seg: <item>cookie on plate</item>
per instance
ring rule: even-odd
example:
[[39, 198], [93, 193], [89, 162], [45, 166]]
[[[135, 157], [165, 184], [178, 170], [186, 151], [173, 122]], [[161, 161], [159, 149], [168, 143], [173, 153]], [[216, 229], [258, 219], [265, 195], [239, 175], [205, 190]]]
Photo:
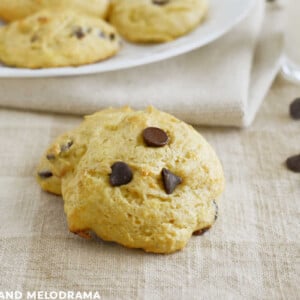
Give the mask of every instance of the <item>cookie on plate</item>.
[[12, 22], [0, 29], [0, 61], [7, 65], [11, 66], [29, 68], [40, 68], [70, 66], [75, 66], [97, 62], [112, 56], [118, 52], [120, 47], [120, 41], [115, 29], [103, 20], [85, 15], [72, 11], [44, 10], [19, 21]]
[[43, 189], [51, 192], [59, 190], [57, 178], [61, 180], [61, 190], [64, 201], [64, 206], [70, 231], [86, 237], [92, 231], [104, 240], [116, 242], [131, 248], [141, 248], [146, 251], [158, 253], [169, 253], [183, 248], [193, 234], [201, 234], [214, 224], [217, 213], [217, 197], [222, 193], [224, 186], [224, 178], [221, 165], [214, 151], [202, 136], [190, 126], [170, 115], [150, 107], [144, 111], [135, 111], [129, 108], [113, 109], [106, 109], [85, 118], [84, 122], [76, 129], [60, 136], [46, 151], [37, 170], [38, 181]]
[[192, 30], [203, 20], [207, 13], [208, 6], [207, 1], [209, 0], [130, 0], [112, 0], [111, 10], [109, 18], [111, 23], [115, 26], [121, 35], [129, 41], [146, 43], [153, 42], [163, 42], [170, 41], [178, 37], [183, 35]]
[[83, 13], [97, 17], [105, 18], [106, 17], [109, 5], [109, 0], [0, 0], [0, 18], [8, 22], [24, 18], [40, 10], [58, 8], [62, 10], [67, 10], [72, 9], [77, 10]]

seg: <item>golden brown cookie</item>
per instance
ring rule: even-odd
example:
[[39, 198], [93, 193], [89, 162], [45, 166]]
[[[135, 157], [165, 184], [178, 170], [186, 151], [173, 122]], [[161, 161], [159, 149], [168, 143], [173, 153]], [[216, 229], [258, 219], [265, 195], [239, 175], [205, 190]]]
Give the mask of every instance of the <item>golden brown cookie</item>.
[[27, 68], [43, 68], [69, 66], [75, 66], [92, 63], [106, 59], [112, 56], [118, 52], [120, 48], [120, 42], [115, 29], [107, 23], [101, 19], [88, 16], [72, 11], [48, 10], [44, 10], [19, 21], [12, 22], [0, 29], [0, 61], [7, 65], [11, 66]]
[[117, 29], [121, 35], [129, 41], [146, 43], [151, 42], [163, 42], [170, 41], [178, 37], [183, 35], [192, 30], [203, 20], [207, 13], [208, 5], [208, 0], [130, 0], [113, 0], [109, 17], [110, 21]]
[[69, 9], [77, 10], [83, 13], [96, 17], [105, 18], [108, 10], [109, 4], [109, 0], [0, 0], [0, 18], [8, 22], [24, 18], [38, 11], [46, 9], [50, 9], [71, 10]]
[[[76, 129], [59, 137], [49, 148], [44, 155], [38, 168], [38, 180], [42, 187], [49, 191], [57, 189], [56, 184], [51, 182], [51, 174], [61, 180], [61, 189], [67, 218], [70, 231], [81, 235], [93, 231], [104, 240], [117, 242], [127, 247], [144, 249], [146, 251], [158, 253], [169, 253], [184, 248], [194, 231], [201, 233], [208, 229], [215, 221], [217, 210], [217, 199], [224, 189], [224, 178], [221, 165], [214, 151], [201, 135], [190, 126], [170, 115], [150, 107], [144, 111], [135, 111], [128, 108], [116, 109], [110, 108], [86, 117], [84, 122]], [[45, 170], [45, 156], [50, 164]]]

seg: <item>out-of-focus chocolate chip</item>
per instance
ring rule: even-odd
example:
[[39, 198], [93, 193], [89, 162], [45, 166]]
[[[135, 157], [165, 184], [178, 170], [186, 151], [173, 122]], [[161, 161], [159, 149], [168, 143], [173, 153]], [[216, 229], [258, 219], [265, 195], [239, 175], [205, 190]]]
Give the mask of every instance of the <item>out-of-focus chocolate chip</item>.
[[290, 105], [290, 115], [293, 119], [298, 120], [300, 119], [300, 98], [296, 98]]
[[152, 0], [152, 3], [156, 5], [164, 5], [168, 3], [170, 1], [168, 0]]
[[162, 130], [162, 129], [155, 127], [148, 127], [143, 130], [143, 137], [144, 141], [148, 146], [153, 147], [161, 147], [165, 145], [169, 142], [169, 138], [165, 131]]
[[193, 232], [193, 235], [198, 236], [202, 235], [212, 227], [210, 226], [203, 228], [199, 230]]
[[73, 143], [72, 139], [70, 142], [69, 140], [66, 144], [62, 145], [60, 150], [62, 151], [60, 152], [65, 152], [69, 150], [73, 144]]
[[182, 181], [181, 177], [178, 176], [173, 173], [167, 169], [165, 168], [163, 168], [161, 173], [165, 190], [167, 194], [172, 194], [175, 189], [177, 186], [178, 185], [182, 183]]
[[34, 34], [31, 38], [31, 40], [30, 40], [32, 43], [38, 41], [39, 38], [37, 34]]
[[286, 161], [286, 165], [288, 169], [294, 172], [299, 173], [300, 171], [300, 154], [298, 155], [292, 156], [287, 159]]
[[49, 153], [51, 154], [47, 154], [46, 157], [48, 160], [54, 160], [56, 158], [55, 154]]
[[129, 166], [125, 163], [120, 161], [121, 162], [116, 162], [111, 166], [112, 172], [110, 175], [110, 184], [113, 186], [119, 186], [127, 184], [133, 179], [133, 175], [132, 171]]
[[116, 36], [114, 33], [110, 33], [109, 36], [109, 38], [111, 41], [115, 40]]
[[81, 39], [85, 37], [85, 34], [82, 28], [83, 27], [77, 27], [73, 32], [74, 35], [79, 39]]
[[214, 220], [216, 221], [218, 217], [218, 205], [215, 200], [213, 200], [213, 204], [215, 208], [215, 216]]
[[53, 176], [53, 173], [51, 171], [47, 170], [43, 170], [43, 171], [38, 172], [38, 175], [39, 177], [44, 179], [49, 178]]

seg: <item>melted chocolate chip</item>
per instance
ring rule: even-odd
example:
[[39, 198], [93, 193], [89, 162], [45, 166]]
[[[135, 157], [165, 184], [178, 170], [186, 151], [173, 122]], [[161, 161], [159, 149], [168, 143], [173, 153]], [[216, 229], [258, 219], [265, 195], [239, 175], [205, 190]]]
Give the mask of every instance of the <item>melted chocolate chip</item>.
[[170, 171], [165, 168], [163, 168], [161, 173], [165, 190], [167, 194], [172, 194], [175, 189], [177, 186], [178, 185], [182, 183], [182, 179], [178, 176], [174, 174]]
[[215, 207], [215, 216], [214, 220], [216, 221], [218, 217], [218, 205], [215, 200], [213, 200], [213, 204]]
[[168, 0], [152, 0], [152, 3], [156, 5], [164, 5], [168, 3], [170, 1]]
[[294, 172], [299, 173], [300, 171], [300, 154], [298, 155], [297, 155], [290, 157], [286, 160], [286, 165], [288, 169]]
[[47, 153], [46, 158], [49, 160], [54, 160], [56, 158], [55, 154], [50, 154], [52, 153], [48, 154]]
[[144, 141], [148, 146], [153, 147], [161, 147], [165, 145], [169, 142], [169, 138], [165, 131], [162, 130], [162, 129], [155, 127], [149, 127], [143, 130], [143, 137]]
[[119, 186], [127, 184], [132, 180], [133, 176], [133, 174], [130, 168], [126, 163], [122, 162], [116, 162], [111, 166], [112, 172], [110, 175], [110, 184], [113, 186]]
[[82, 28], [80, 27], [79, 27], [75, 29], [73, 33], [78, 39], [81, 39], [85, 37], [85, 34]]
[[46, 170], [38, 172], [38, 175], [39, 177], [44, 179], [49, 178], [53, 176], [53, 173], [52, 172], [48, 170]]
[[69, 150], [73, 144], [73, 143], [72, 139], [71, 141], [69, 141], [65, 144], [61, 146], [61, 152], [65, 152]]
[[198, 236], [202, 235], [212, 227], [210, 226], [203, 228], [199, 230], [193, 232], [193, 235]]
[[290, 115], [293, 119], [298, 120], [300, 119], [300, 98], [296, 98], [290, 105]]

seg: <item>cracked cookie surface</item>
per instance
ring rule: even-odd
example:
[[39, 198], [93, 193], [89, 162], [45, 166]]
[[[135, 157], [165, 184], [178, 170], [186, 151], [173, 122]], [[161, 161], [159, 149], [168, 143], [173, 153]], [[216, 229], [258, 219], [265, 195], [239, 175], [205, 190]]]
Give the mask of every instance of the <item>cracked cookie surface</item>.
[[118, 52], [120, 47], [120, 41], [115, 29], [103, 20], [85, 15], [72, 11], [48, 10], [44, 10], [19, 21], [12, 22], [7, 25], [0, 28], [0, 61], [11, 66], [29, 68], [40, 68], [70, 66], [75, 66], [92, 63], [103, 60], [112, 56]]
[[148, 43], [151, 42], [167, 42], [185, 34], [194, 29], [206, 16], [208, 8], [208, 0], [130, 0], [113, 0], [109, 16], [110, 21], [117, 29], [122, 36], [128, 40], [134, 42]]
[[[43, 189], [59, 194], [61, 190], [64, 201], [64, 206], [70, 231], [83, 236], [92, 231], [104, 240], [117, 242], [127, 247], [143, 249], [150, 252], [167, 253], [182, 249], [195, 231], [203, 232], [214, 224], [217, 212], [217, 201], [213, 201], [222, 193], [224, 186], [224, 179], [222, 167], [214, 151], [202, 136], [190, 126], [170, 115], [150, 107], [144, 111], [135, 111], [129, 108], [107, 109], [86, 117], [83, 123], [76, 129], [60, 136], [47, 150], [39, 163], [37, 179]], [[163, 139], [164, 143], [156, 143]]]

